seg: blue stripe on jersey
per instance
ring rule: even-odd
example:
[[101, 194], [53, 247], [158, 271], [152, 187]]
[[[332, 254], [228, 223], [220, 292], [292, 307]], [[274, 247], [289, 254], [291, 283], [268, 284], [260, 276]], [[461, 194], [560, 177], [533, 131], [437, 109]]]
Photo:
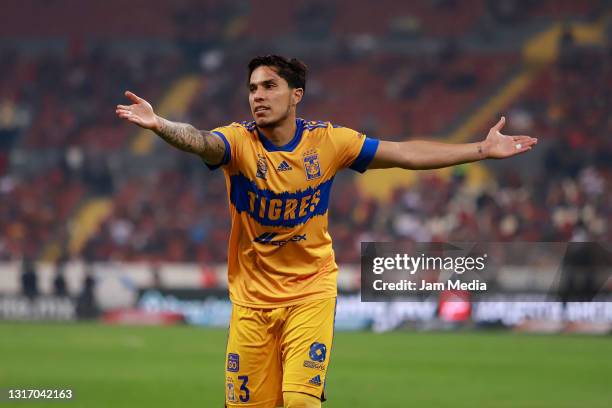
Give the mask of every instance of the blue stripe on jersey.
[[223, 165], [228, 164], [231, 159], [231, 149], [228, 141], [223, 133], [216, 131], [212, 132], [212, 133], [220, 137], [223, 141], [225, 146], [225, 150], [224, 155], [221, 162], [219, 164], [213, 165], [209, 164], [205, 162], [208, 167], [210, 170], [214, 170], [218, 168]]
[[366, 137], [364, 143], [360, 152], [358, 156], [352, 164], [350, 168], [361, 173], [365, 172], [374, 157], [377, 150], [380, 140]]
[[244, 211], [253, 219], [264, 226], [293, 227], [304, 224], [312, 217], [327, 214], [333, 177], [315, 187], [310, 187], [305, 190], [292, 193], [286, 192], [278, 194], [266, 189], [259, 189], [255, 183], [240, 173], [230, 177], [230, 201], [239, 213]]

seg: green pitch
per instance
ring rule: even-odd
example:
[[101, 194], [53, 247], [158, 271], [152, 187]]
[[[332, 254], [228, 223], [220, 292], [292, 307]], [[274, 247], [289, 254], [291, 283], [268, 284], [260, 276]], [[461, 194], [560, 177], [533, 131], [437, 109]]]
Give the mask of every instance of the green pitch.
[[[531, 336], [502, 333], [401, 333], [384, 334], [362, 333], [336, 333], [327, 385], [330, 399], [323, 407], [471, 407], [612, 407], [612, 338], [565, 336]], [[0, 323], [0, 387], [39, 388], [71, 388], [76, 398], [71, 402], [0, 403], [1, 406], [36, 407], [51, 406], [94, 407], [223, 407], [223, 383], [225, 331], [187, 327], [113, 327], [94, 324], [18, 324]]]

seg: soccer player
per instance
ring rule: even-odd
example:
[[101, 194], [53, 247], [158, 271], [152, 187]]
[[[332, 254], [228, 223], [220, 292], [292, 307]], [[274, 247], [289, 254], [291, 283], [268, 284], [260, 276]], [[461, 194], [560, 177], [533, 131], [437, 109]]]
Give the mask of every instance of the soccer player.
[[231, 220], [228, 259], [229, 296], [233, 304], [226, 355], [225, 406], [272, 407], [320, 407], [324, 398], [325, 379], [331, 356], [338, 272], [328, 228], [328, 207], [332, 182], [336, 173], [346, 167], [361, 172], [376, 168], [433, 169], [490, 158], [505, 158], [530, 150], [538, 140], [527, 136], [505, 136], [500, 133], [505, 121], [503, 117], [489, 132], [485, 140], [476, 143], [454, 144], [426, 141], [387, 142], [368, 137], [358, 131], [320, 121], [307, 121], [296, 117], [296, 109], [306, 90], [306, 66], [299, 60], [271, 55], [252, 59], [248, 66], [248, 94], [253, 121], [236, 123], [210, 130], [200, 130], [189, 124], [172, 122], [156, 115], [149, 102], [128, 91], [124, 94], [131, 100], [132, 105], [117, 105], [116, 112], [118, 116], [154, 132], [171, 145], [199, 156], [210, 169], [222, 168], [226, 179]]

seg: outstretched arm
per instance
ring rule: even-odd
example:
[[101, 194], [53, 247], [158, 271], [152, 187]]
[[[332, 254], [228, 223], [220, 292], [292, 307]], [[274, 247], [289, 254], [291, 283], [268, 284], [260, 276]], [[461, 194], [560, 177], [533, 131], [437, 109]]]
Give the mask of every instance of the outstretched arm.
[[491, 158], [499, 159], [513, 156], [528, 151], [537, 143], [537, 139], [527, 136], [512, 136], [504, 135], [500, 132], [506, 122], [503, 116], [498, 123], [490, 129], [486, 139], [481, 142], [474, 143], [452, 144], [433, 141], [381, 142], [368, 169], [400, 167], [399, 168], [418, 170], [439, 168]]
[[133, 103], [132, 105], [117, 105], [116, 110], [116, 114], [120, 117], [138, 125], [143, 128], [151, 130], [167, 142], [172, 145], [184, 151], [196, 154], [209, 164], [213, 165], [221, 162], [225, 152], [225, 145], [221, 138], [206, 130], [199, 130], [189, 124], [183, 123], [173, 122], [156, 115], [150, 103], [127, 90], [124, 95], [129, 98]]

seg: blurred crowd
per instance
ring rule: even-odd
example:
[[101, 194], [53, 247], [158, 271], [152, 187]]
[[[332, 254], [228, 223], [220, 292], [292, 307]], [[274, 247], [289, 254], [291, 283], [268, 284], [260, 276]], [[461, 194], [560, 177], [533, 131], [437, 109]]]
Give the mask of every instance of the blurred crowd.
[[113, 194], [116, 162], [114, 155], [126, 145], [131, 130], [115, 119], [113, 107], [120, 101], [122, 89], [145, 89], [150, 98], [158, 98], [170, 80], [176, 76], [179, 60], [172, 56], [161, 58], [135, 54], [128, 59], [123, 56], [112, 55], [102, 48], [87, 52], [74, 43], [67, 55], [48, 54], [42, 55], [27, 55], [14, 50], [4, 51], [0, 57], [0, 197], [0, 259], [18, 258], [22, 256], [38, 258], [53, 240], [66, 240], [69, 233], [67, 222], [80, 202], [88, 197]]
[[[128, 145], [136, 129], [114, 117], [114, 106], [122, 101], [122, 91], [129, 88], [155, 104], [175, 79], [188, 72], [197, 72], [202, 81], [189, 109], [179, 119], [203, 128], [249, 119], [245, 66], [250, 54], [223, 48], [224, 41], [238, 42], [255, 32], [273, 35], [274, 30], [252, 26], [261, 10], [246, 2], [220, 8], [205, 2], [198, 6], [182, 1], [172, 15], [179, 52], [119, 51], [103, 46], [87, 47], [79, 41], [72, 41], [64, 53], [27, 54], [20, 51], [4, 51], [0, 58], [0, 260], [41, 259], [54, 242], [66, 248], [78, 207], [92, 197], [111, 197], [114, 209], [75, 256], [94, 261], [108, 260], [219, 263], [226, 262], [229, 221], [225, 182], [221, 172], [209, 172], [199, 160], [158, 142], [148, 162], [160, 165], [136, 167]], [[465, 166], [455, 168], [450, 179], [426, 172], [411, 188], [397, 187], [389, 201], [380, 201], [361, 193], [350, 170], [337, 176], [330, 206], [330, 227], [338, 262], [355, 263], [359, 261], [360, 242], [395, 240], [438, 241], [587, 241], [612, 239], [612, 48], [608, 46], [581, 46], [575, 41], [569, 24], [559, 44], [559, 60], [542, 71], [530, 87], [508, 107], [509, 132], [540, 137], [543, 161], [530, 164], [528, 173], [492, 169], [494, 182], [473, 186], [466, 182]], [[546, 2], [514, 1], [471, 1], [473, 13], [455, 1], [416, 2], [413, 12], [388, 17], [385, 35], [397, 38], [436, 38], [434, 50], [413, 54], [379, 48], [376, 30], [364, 9], [337, 2], [300, 3], [289, 10], [280, 4], [276, 11], [291, 28], [275, 27], [308, 42], [335, 35], [339, 40], [332, 51], [303, 57], [312, 69], [300, 115], [309, 120], [329, 120], [386, 140], [402, 140], [412, 136], [442, 134], [473, 106], [485, 100], [521, 64], [517, 52], [480, 53], [466, 48], [455, 36], [486, 31], [494, 22], [515, 22], [528, 14], [535, 18], [561, 10], [592, 17], [602, 2], [558, 2], [558, 9]], [[435, 16], [450, 23], [433, 30], [428, 22]], [[353, 37], [337, 34], [351, 23]], [[210, 22], [203, 37], [198, 30], [200, 21]], [[385, 13], [393, 15], [395, 2], [386, 2]], [[371, 29], [370, 34], [357, 36], [356, 28]], [[263, 46], [256, 44], [248, 50], [256, 53]]]

